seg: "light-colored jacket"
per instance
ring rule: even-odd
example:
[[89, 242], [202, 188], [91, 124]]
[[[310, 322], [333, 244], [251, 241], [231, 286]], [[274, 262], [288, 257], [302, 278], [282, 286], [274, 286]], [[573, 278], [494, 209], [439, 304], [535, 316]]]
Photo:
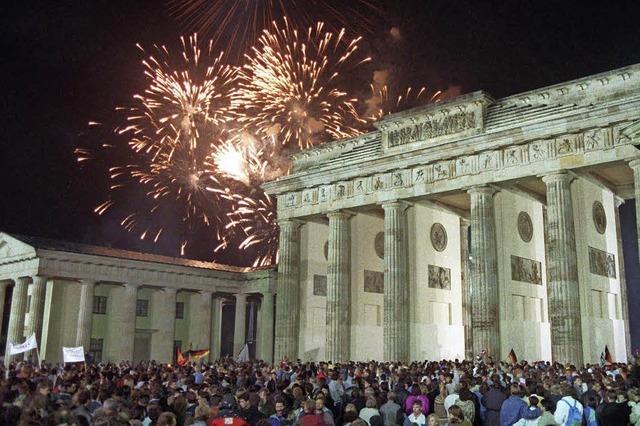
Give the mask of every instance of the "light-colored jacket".
[[629, 401], [628, 404], [629, 405], [631, 409], [630, 420], [630, 424], [634, 426], [640, 426], [640, 403]]
[[570, 407], [576, 406], [581, 415], [583, 414], [583, 408], [582, 404], [570, 396], [564, 396], [556, 405], [556, 409], [554, 413], [554, 418], [557, 424], [561, 426], [566, 426], [566, 421], [568, 417]]

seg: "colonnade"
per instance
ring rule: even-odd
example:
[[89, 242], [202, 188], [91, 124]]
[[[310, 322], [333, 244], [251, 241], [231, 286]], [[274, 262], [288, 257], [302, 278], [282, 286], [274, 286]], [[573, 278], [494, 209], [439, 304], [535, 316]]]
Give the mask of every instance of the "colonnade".
[[[553, 360], [583, 364], [583, 356], [576, 242], [571, 186], [576, 175], [566, 171], [558, 171], [541, 176], [546, 188], [546, 232], [547, 242], [546, 251], [548, 282], [547, 295]], [[496, 228], [494, 197], [499, 188], [489, 185], [469, 187], [470, 209], [469, 220], [462, 220], [461, 231], [463, 245], [461, 262], [471, 258], [469, 279], [462, 279], [463, 323], [465, 327], [466, 357], [472, 357], [484, 351], [499, 359], [506, 348], [500, 348], [500, 328]], [[384, 260], [383, 355], [386, 361], [408, 361], [410, 356], [408, 304], [408, 230], [406, 210], [410, 203], [399, 199], [381, 203], [384, 214]], [[349, 222], [352, 212], [339, 210], [328, 212], [327, 295], [326, 304], [326, 336], [325, 351], [327, 360], [344, 361], [349, 359], [350, 337], [349, 289], [350, 285], [350, 229]], [[277, 289], [279, 306], [276, 322], [276, 341], [274, 358], [278, 360], [284, 358], [294, 359], [299, 356], [300, 264], [300, 231], [301, 219], [280, 219], [280, 258]], [[640, 159], [629, 163], [635, 174], [636, 211], [640, 213]], [[466, 254], [466, 236], [468, 225], [471, 229], [470, 253]], [[626, 298], [622, 292], [623, 315], [627, 334]], [[640, 230], [640, 214], [636, 214], [637, 225]]]
[[[80, 286], [75, 337], [64, 344], [68, 346], [83, 346], [88, 353], [92, 336], [95, 291], [98, 286], [106, 285], [116, 289], [119, 297], [111, 299], [108, 317], [109, 327], [113, 327], [118, 337], [106, 342], [115, 354], [119, 354], [118, 358], [109, 361], [133, 360], [136, 332], [136, 305], [140, 288], [149, 288], [155, 291], [151, 303], [159, 313], [155, 319], [153, 358], [161, 362], [170, 362], [174, 357], [174, 342], [176, 330], [176, 309], [178, 292], [185, 291], [191, 294], [197, 294], [191, 308], [199, 320], [196, 325], [190, 325], [188, 337], [210, 349], [209, 359], [216, 359], [221, 356], [222, 322], [223, 303], [234, 302], [235, 313], [233, 356], [237, 355], [247, 341], [246, 330], [246, 314], [248, 304], [253, 304], [252, 309], [259, 312], [257, 320], [259, 325], [256, 335], [256, 357], [271, 361], [273, 356], [273, 326], [275, 303], [274, 293], [262, 292], [259, 304], [255, 293], [222, 294], [211, 291], [182, 290], [174, 287], [160, 287], [144, 286], [133, 283], [116, 284], [89, 280], [65, 280], [64, 285]], [[35, 332], [39, 347], [42, 343], [47, 276], [18, 276], [11, 280], [0, 281], [0, 328], [2, 324], [3, 304], [9, 284], [14, 283], [10, 307], [7, 342], [19, 343]], [[8, 349], [5, 353], [5, 364], [22, 355], [8, 356]], [[50, 309], [63, 309], [59, 305]]]

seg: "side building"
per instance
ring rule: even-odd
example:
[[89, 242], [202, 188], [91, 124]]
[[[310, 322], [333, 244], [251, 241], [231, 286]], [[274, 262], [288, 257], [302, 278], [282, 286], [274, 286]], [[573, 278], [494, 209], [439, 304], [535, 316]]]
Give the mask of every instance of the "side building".
[[41, 359], [51, 362], [62, 362], [62, 347], [82, 346], [96, 361], [147, 360], [151, 359], [165, 363], [173, 362], [177, 349], [209, 349], [211, 360], [223, 355], [237, 355], [247, 341], [255, 357], [271, 361], [273, 356], [273, 342], [275, 306], [275, 271], [267, 268], [242, 268], [213, 263], [23, 236], [0, 233], [0, 326], [3, 350], [9, 341], [16, 343], [35, 333]]
[[630, 350], [627, 298], [618, 207], [624, 202], [639, 203], [640, 197], [640, 108], [640, 64], [496, 100], [483, 91], [387, 116], [375, 124], [376, 131], [294, 154], [291, 174], [262, 185], [267, 193], [277, 197], [280, 248], [275, 356], [314, 360], [383, 359], [388, 361], [472, 357], [485, 351], [495, 359], [505, 359], [512, 348], [520, 358], [578, 363], [597, 362], [607, 345], [615, 361], [625, 361]]

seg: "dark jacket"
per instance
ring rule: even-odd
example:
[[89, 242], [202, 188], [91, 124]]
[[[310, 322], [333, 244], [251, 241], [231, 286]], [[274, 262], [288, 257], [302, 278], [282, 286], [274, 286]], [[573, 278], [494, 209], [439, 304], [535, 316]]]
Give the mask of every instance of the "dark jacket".
[[616, 426], [621, 425], [623, 426], [628, 424], [631, 410], [626, 402], [622, 403], [605, 402], [596, 408], [596, 416], [599, 426]]

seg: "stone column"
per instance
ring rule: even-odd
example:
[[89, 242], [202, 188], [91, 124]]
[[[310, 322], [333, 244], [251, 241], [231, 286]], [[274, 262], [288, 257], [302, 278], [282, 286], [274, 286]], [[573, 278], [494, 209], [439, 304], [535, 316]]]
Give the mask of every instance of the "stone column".
[[274, 293], [265, 292], [263, 295], [260, 310], [260, 323], [258, 331], [259, 336], [258, 341], [259, 345], [257, 349], [257, 353], [256, 357], [269, 363], [273, 363], [273, 345], [274, 341], [273, 336], [274, 330], [273, 326], [274, 314]]
[[409, 325], [408, 288], [409, 284], [408, 275], [407, 242], [407, 220], [405, 211], [410, 204], [400, 201], [392, 201], [383, 204], [384, 214], [384, 279], [383, 354], [385, 361], [408, 361], [409, 355]]
[[570, 362], [580, 366], [583, 362], [583, 355], [577, 259], [574, 224], [573, 209], [570, 186], [573, 176], [562, 171], [544, 176], [543, 180], [547, 186], [548, 251], [547, 255], [548, 273], [548, 308], [551, 327], [551, 347], [553, 360], [561, 363]]
[[3, 280], [5, 281], [0, 281], [0, 330], [2, 330], [4, 314], [4, 307], [6, 296], [6, 290], [10, 283], [10, 280]]
[[7, 365], [14, 359], [20, 359], [20, 355], [9, 355], [9, 342], [15, 344], [24, 342], [24, 328], [27, 300], [27, 295], [29, 282], [29, 278], [25, 277], [20, 277], [13, 280], [15, 283], [11, 302], [9, 323], [7, 337], [7, 344], [5, 354], [5, 365]]
[[235, 294], [236, 303], [235, 308], [234, 335], [234, 357], [238, 355], [246, 343], [246, 320], [247, 298], [248, 294]]
[[[618, 264], [620, 292], [621, 316], [624, 323], [625, 342], [627, 358], [630, 359], [633, 351], [632, 349], [629, 322], [629, 311], [627, 291], [627, 286], [625, 270], [625, 265], [623, 253], [623, 246], [621, 225], [619, 208], [625, 201], [621, 199], [616, 199], [615, 203], [615, 216], [616, 232], [618, 255]], [[624, 362], [627, 360], [620, 360]]]
[[484, 350], [496, 361], [502, 358], [500, 349], [498, 287], [497, 252], [493, 196], [495, 191], [492, 187], [480, 186], [469, 189], [471, 208], [471, 216], [470, 220], [471, 232], [471, 254], [472, 258], [471, 267], [471, 323], [473, 343], [473, 354], [477, 355]]
[[32, 276], [32, 282], [31, 301], [29, 310], [30, 314], [29, 329], [24, 333], [27, 337], [34, 333], [35, 333], [39, 348], [40, 347], [41, 341], [42, 330], [44, 310], [46, 287], [47, 278], [40, 276]]
[[211, 347], [210, 359], [215, 360], [219, 359], [221, 355], [221, 334], [222, 312], [222, 305], [223, 299], [220, 297], [216, 297], [213, 299], [212, 312], [212, 325], [211, 342], [210, 349]]
[[349, 219], [352, 214], [337, 211], [328, 213], [329, 223], [327, 280], [326, 317], [326, 345], [325, 360], [336, 362], [349, 361], [350, 345], [350, 238], [350, 226]]
[[93, 281], [84, 280], [80, 282], [81, 287], [80, 300], [78, 310], [78, 321], [76, 335], [75, 345], [84, 347], [85, 352], [89, 351], [92, 326], [94, 290], [97, 282]]
[[640, 159], [637, 159], [630, 162], [629, 165], [632, 168], [634, 176], [634, 190], [635, 198], [636, 220], [636, 227], [638, 234], [637, 236], [638, 240], [638, 250], [640, 255]]
[[280, 229], [277, 292], [276, 327], [274, 360], [278, 362], [285, 357], [291, 360], [297, 359], [298, 354], [300, 291], [299, 287], [300, 237], [299, 229], [301, 222], [294, 220], [280, 220], [279, 225]]
[[466, 219], [460, 218], [460, 239], [461, 249], [460, 253], [461, 271], [461, 288], [462, 310], [462, 319], [464, 330], [465, 359], [469, 360], [473, 360], [474, 356], [473, 351], [472, 326], [471, 303], [469, 267], [469, 255], [468, 244], [469, 242], [468, 233], [470, 225]]
[[136, 318], [136, 310], [138, 285], [129, 283], [125, 283], [122, 289], [122, 293], [121, 306], [114, 307], [120, 319], [120, 323], [121, 327], [118, 333], [121, 337], [119, 342], [109, 342], [120, 346], [120, 350], [121, 360], [128, 361], [133, 361], [135, 340]]
[[152, 335], [152, 358], [161, 363], [169, 363], [173, 362], [175, 355], [174, 350], [175, 332], [176, 314], [177, 288], [166, 287], [154, 294], [153, 300], [159, 305], [154, 308], [154, 325], [158, 331]]
[[191, 310], [191, 319], [189, 329], [190, 342], [193, 349], [205, 349], [210, 348], [212, 313], [211, 311], [212, 305], [212, 291], [203, 291], [191, 296], [191, 302], [193, 307]]

